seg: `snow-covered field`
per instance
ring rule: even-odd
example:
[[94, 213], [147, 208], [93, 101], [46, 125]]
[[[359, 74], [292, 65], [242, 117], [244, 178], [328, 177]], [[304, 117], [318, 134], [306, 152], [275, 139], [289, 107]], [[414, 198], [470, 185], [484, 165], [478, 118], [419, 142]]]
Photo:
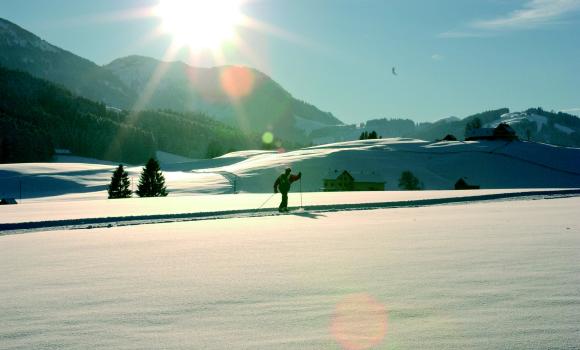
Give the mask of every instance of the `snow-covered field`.
[[357, 211], [303, 212], [285, 216], [242, 218], [80, 230], [40, 232], [0, 237], [0, 349], [368, 349], [511, 349], [576, 349], [580, 343], [580, 240], [579, 197], [538, 200], [517, 200], [438, 206]]
[[[0, 349], [480, 349], [576, 349], [580, 341], [580, 220], [577, 214], [580, 203], [580, 150], [525, 142], [428, 142], [409, 139], [386, 139], [338, 143], [282, 153], [267, 151], [234, 152], [211, 160], [195, 160], [159, 153], [170, 196], [165, 198], [107, 200], [105, 190], [116, 164], [62, 155], [53, 163], [0, 165], [0, 197], [19, 197], [22, 185], [22, 202], [0, 208]], [[355, 177], [387, 182], [385, 192], [320, 193], [323, 179], [336, 176], [345, 169]], [[305, 208], [280, 216], [273, 210], [281, 199], [271, 195], [274, 178], [288, 166], [305, 174], [302, 182], [294, 185], [289, 206]], [[403, 170], [411, 170], [424, 184], [427, 191], [397, 192], [398, 178]], [[484, 189], [471, 191], [450, 191], [461, 176]], [[141, 166], [129, 166], [130, 175], [137, 181]]]
[[[344, 170], [348, 170], [357, 179], [386, 182], [385, 187], [388, 191], [398, 190], [398, 179], [403, 171], [410, 170], [420, 179], [427, 190], [450, 190], [459, 178], [465, 177], [469, 183], [479, 185], [484, 189], [543, 188], [580, 188], [580, 149], [559, 147], [536, 143], [492, 141], [476, 142], [445, 142], [433, 143], [411, 139], [388, 139], [356, 141], [317, 146], [290, 152], [281, 153], [269, 151], [248, 151], [231, 153], [215, 159], [185, 161], [181, 158], [162, 153], [161, 161], [170, 196], [181, 196], [238, 192], [259, 193], [271, 193], [274, 179], [288, 166], [303, 173], [302, 190], [306, 192], [317, 192], [321, 190], [324, 178], [335, 178]], [[106, 199], [106, 188], [115, 165], [110, 163], [69, 157], [60, 157], [55, 163], [11, 164], [0, 165], [0, 197], [20, 197], [21, 191], [24, 201], [44, 201]], [[131, 166], [128, 170], [136, 186], [142, 166]]]

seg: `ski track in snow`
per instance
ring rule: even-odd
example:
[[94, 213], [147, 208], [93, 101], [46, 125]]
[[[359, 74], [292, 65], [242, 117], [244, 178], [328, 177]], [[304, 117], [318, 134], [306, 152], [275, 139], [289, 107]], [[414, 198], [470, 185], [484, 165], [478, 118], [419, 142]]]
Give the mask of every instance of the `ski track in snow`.
[[566, 189], [564, 190], [545, 190], [490, 194], [460, 197], [437, 198], [387, 202], [315, 205], [304, 206], [302, 211], [292, 211], [288, 213], [279, 213], [271, 208], [257, 209], [247, 209], [220, 211], [171, 214], [163, 214], [128, 216], [87, 218], [28, 222], [20, 222], [0, 224], [0, 236], [33, 232], [69, 229], [88, 229], [125, 226], [207, 220], [218, 220], [238, 218], [251, 218], [284, 215], [296, 215], [308, 217], [317, 213], [398, 208], [422, 207], [440, 205], [466, 204], [487, 201], [528, 200], [549, 199], [580, 196], [580, 189]]

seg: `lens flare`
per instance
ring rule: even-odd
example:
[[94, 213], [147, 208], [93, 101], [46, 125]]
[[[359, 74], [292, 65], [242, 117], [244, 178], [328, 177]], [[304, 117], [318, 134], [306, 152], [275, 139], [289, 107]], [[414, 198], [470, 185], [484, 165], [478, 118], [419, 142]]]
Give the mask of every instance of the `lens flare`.
[[239, 99], [248, 95], [253, 91], [255, 79], [254, 74], [249, 68], [243, 67], [236, 66], [223, 69], [221, 73], [220, 79], [223, 91], [232, 99]]
[[274, 135], [270, 132], [265, 132], [262, 136], [262, 140], [264, 144], [271, 144], [274, 140]]
[[387, 312], [385, 306], [380, 303], [370, 295], [364, 293], [349, 295], [337, 304], [331, 325], [331, 332], [335, 340], [346, 350], [367, 350], [381, 343], [385, 336], [387, 331]]

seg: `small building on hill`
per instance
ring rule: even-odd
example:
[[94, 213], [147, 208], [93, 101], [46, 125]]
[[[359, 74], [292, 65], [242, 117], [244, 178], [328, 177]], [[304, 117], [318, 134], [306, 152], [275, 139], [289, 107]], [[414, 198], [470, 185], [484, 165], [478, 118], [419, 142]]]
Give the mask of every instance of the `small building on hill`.
[[517, 140], [517, 135], [515, 131], [512, 127], [505, 123], [501, 123], [495, 128], [479, 128], [475, 129], [467, 130], [465, 139], [466, 141], [489, 140], [508, 140], [510, 141]]
[[472, 185], [467, 183], [464, 178], [460, 178], [455, 184], [455, 190], [467, 190], [480, 189], [480, 186], [478, 185]]
[[384, 191], [385, 187], [385, 181], [381, 181], [378, 177], [373, 174], [358, 174], [356, 179], [347, 171], [345, 170], [334, 179], [324, 179], [323, 182], [324, 187], [323, 188], [324, 191]]

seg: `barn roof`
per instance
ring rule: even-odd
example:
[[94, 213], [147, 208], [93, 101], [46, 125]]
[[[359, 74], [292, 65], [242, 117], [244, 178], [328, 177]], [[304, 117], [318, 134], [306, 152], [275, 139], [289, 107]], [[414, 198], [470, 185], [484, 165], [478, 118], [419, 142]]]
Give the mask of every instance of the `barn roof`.
[[385, 182], [381, 175], [381, 174], [373, 172], [374, 171], [368, 172], [349, 172], [345, 170], [339, 173], [337, 172], [333, 172], [326, 175], [325, 180], [332, 180], [336, 179], [345, 173], [350, 177], [354, 179], [355, 182], [370, 182], [383, 183]]

